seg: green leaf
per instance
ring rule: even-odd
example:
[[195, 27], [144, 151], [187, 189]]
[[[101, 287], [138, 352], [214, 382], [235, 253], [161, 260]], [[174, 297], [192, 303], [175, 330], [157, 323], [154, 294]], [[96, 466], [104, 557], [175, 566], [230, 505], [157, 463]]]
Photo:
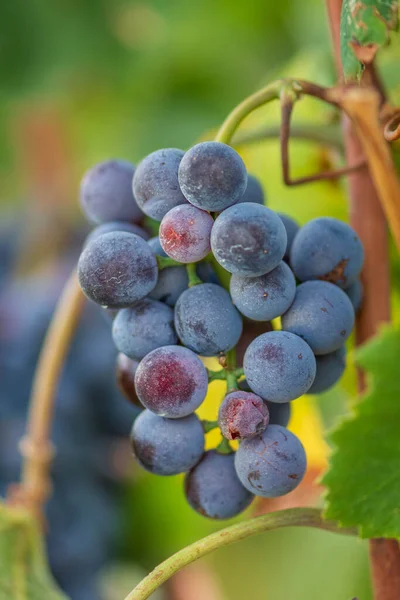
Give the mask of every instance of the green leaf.
[[400, 328], [384, 327], [373, 340], [359, 350], [356, 355], [356, 361], [367, 373], [368, 388], [366, 393], [354, 409], [353, 414], [340, 424], [331, 436], [334, 447], [330, 462], [330, 467], [322, 482], [327, 488], [325, 517], [336, 520], [345, 527], [357, 527], [361, 537], [370, 538], [377, 537], [400, 538], [400, 385], [399, 368], [400, 346]]
[[398, 0], [343, 0], [341, 19], [341, 54], [345, 79], [356, 79], [360, 77], [364, 65], [372, 62], [379, 48], [387, 44], [389, 40], [389, 35], [391, 30], [397, 29], [398, 25], [399, 4]]
[[10, 507], [0, 503], [0, 598], [10, 600], [67, 600], [65, 596], [58, 590], [50, 574], [44, 555], [42, 539], [35, 518], [23, 508]]

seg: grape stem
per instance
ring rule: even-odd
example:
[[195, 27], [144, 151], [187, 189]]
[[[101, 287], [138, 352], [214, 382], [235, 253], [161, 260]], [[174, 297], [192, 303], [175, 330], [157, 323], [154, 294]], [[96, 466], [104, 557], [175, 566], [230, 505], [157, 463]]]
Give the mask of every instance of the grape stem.
[[179, 262], [169, 257], [165, 257], [163, 256], [157, 255], [156, 259], [157, 261], [157, 265], [159, 270], [162, 270], [169, 267], [178, 266], [182, 266], [182, 263]]
[[355, 530], [340, 528], [336, 523], [322, 519], [321, 511], [315, 508], [293, 508], [274, 512], [235, 524], [212, 534], [184, 548], [160, 564], [127, 595], [125, 600], [145, 600], [175, 573], [184, 567], [215, 550], [260, 533], [286, 527], [312, 527], [339, 534], [348, 535], [357, 535]]
[[196, 267], [196, 263], [191, 263], [186, 265], [186, 267], [188, 278], [188, 287], [190, 288], [203, 283], [202, 281], [197, 274]]
[[227, 352], [226, 357], [226, 372], [227, 390], [227, 394], [238, 389], [238, 386], [236, 370], [237, 365], [236, 364], [236, 347]]
[[78, 282], [75, 269], [66, 284], [57, 305], [54, 315], [43, 344], [36, 371], [32, 388], [26, 434], [19, 445], [23, 459], [21, 481], [19, 485], [10, 487], [7, 499], [9, 503], [20, 503], [26, 505], [37, 517], [42, 518], [42, 509], [51, 491], [51, 484], [49, 472], [54, 452], [50, 439], [50, 434], [54, 408], [54, 400], [58, 382], [68, 349], [82, 310], [85, 299]]
[[[316, 143], [336, 149], [341, 153], [344, 153], [343, 142], [339, 126], [334, 124], [316, 125], [309, 123], [303, 123], [291, 126], [290, 137], [293, 139]], [[268, 140], [279, 139], [281, 131], [281, 125], [273, 125], [269, 126], [235, 133], [231, 142], [234, 147], [239, 147]], [[390, 125], [385, 126], [389, 132]], [[392, 131], [389, 135], [394, 135]]]

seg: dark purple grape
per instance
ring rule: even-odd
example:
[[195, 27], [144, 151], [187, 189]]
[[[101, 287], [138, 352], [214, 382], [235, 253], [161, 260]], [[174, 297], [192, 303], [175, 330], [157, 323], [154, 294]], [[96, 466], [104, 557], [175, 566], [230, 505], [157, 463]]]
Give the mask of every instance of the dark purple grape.
[[116, 360], [116, 378], [118, 386], [123, 395], [133, 404], [139, 408], [143, 408], [143, 406], [139, 400], [136, 391], [134, 383], [135, 375], [139, 362], [131, 359], [122, 353], [119, 353]]
[[143, 214], [137, 204], [132, 192], [132, 180], [135, 170], [134, 165], [124, 160], [109, 160], [96, 165], [84, 175], [81, 185], [81, 205], [86, 215], [91, 222], [100, 223], [111, 221], [125, 221], [139, 223], [143, 218]]
[[188, 276], [186, 267], [182, 266], [183, 267], [168, 267], [163, 269], [159, 272], [157, 284], [156, 286], [150, 294], [150, 298], [163, 302], [169, 306], [174, 307], [179, 297], [188, 287]]
[[179, 298], [175, 307], [175, 326], [178, 336], [183, 344], [195, 352], [203, 356], [215, 356], [221, 353], [225, 353], [236, 345], [242, 333], [242, 319], [234, 306], [228, 293], [221, 287], [214, 284], [199, 284], [185, 291]]
[[217, 218], [214, 224], [211, 235], [211, 248], [216, 259], [228, 272], [248, 277], [253, 277], [263, 275], [270, 272], [278, 266], [284, 255], [287, 243], [287, 237], [285, 228], [281, 220], [275, 212], [263, 206], [253, 203], [240, 203], [222, 212]]
[[80, 257], [78, 264], [78, 270], [79, 282], [84, 292], [90, 299], [99, 304], [111, 308], [123, 308], [131, 305], [143, 298], [153, 290], [157, 281], [158, 272], [156, 260], [148, 244], [141, 238], [134, 234], [123, 232], [111, 232], [98, 237], [86, 245]]
[[160, 224], [159, 234], [161, 246], [168, 256], [182, 263], [190, 263], [202, 260], [211, 251], [210, 242], [210, 238], [211, 232], [214, 222], [212, 217], [206, 212], [188, 204], [176, 207], [167, 213]]
[[207, 211], [221, 211], [234, 204], [240, 199], [246, 190], [247, 180], [247, 172], [243, 161], [238, 153], [228, 145], [218, 142], [202, 142], [189, 149], [185, 154], [179, 166], [179, 184], [184, 195], [191, 204], [200, 209]]
[[284, 213], [279, 212], [277, 213], [282, 221], [285, 227], [287, 235], [287, 245], [284, 257], [285, 261], [289, 261], [291, 248], [295, 237], [300, 228], [297, 222], [292, 218]]
[[355, 231], [346, 223], [334, 218], [320, 217], [309, 222], [300, 229], [296, 236], [291, 249], [290, 262], [296, 276], [301, 282], [318, 279], [333, 283], [342, 288], [347, 288], [356, 280], [361, 270], [364, 259], [364, 251], [361, 241]]
[[158, 150], [145, 157], [137, 167], [133, 180], [133, 191], [138, 204], [145, 214], [157, 221], [161, 221], [167, 212], [176, 206], [188, 203], [181, 191], [178, 180], [178, 169], [185, 152], [172, 148]]
[[120, 221], [110, 221], [102, 224], [92, 230], [87, 237], [84, 243], [84, 247], [90, 242], [97, 238], [101, 235], [112, 232], [119, 231], [136, 234], [144, 240], [148, 241], [150, 236], [148, 232], [138, 225], [133, 224], [128, 222]]
[[244, 373], [248, 384], [253, 392], [272, 402], [287, 402], [295, 399], [307, 392], [315, 378], [316, 368], [316, 363], [314, 355], [309, 345], [296, 335], [283, 331], [272, 331], [261, 335], [251, 342], [245, 353], [243, 363]]
[[218, 419], [218, 423], [222, 433], [226, 439], [233, 440], [237, 439], [241, 440], [249, 438], [262, 433], [267, 426], [269, 421], [269, 411], [264, 401], [258, 396], [252, 393], [243, 391], [236, 391], [228, 394], [224, 399], [219, 409]]
[[203, 455], [205, 439], [202, 425], [197, 416], [193, 414], [179, 419], [169, 419], [155, 414], [148, 410], [144, 410], [136, 419], [132, 428], [131, 439], [134, 455], [142, 467], [154, 474], [166, 476], [174, 475], [188, 471], [196, 465]]
[[203, 516], [214, 519], [229, 519], [243, 512], [250, 504], [254, 497], [241, 483], [236, 474], [234, 464], [234, 454], [221, 454], [212, 450], [205, 453], [199, 463], [185, 476], [185, 491], [186, 497], [191, 507]]
[[178, 340], [174, 327], [174, 314], [172, 309], [164, 303], [145, 298], [132, 307], [120, 310], [117, 316], [114, 320], [112, 330], [113, 339], [118, 351], [133, 359], [140, 360], [147, 354], [153, 350], [162, 346], [167, 346], [176, 344]]
[[282, 328], [303, 338], [309, 344], [315, 355], [327, 354], [336, 350], [342, 346], [351, 333], [355, 318], [353, 306], [345, 292], [331, 283], [323, 281], [309, 281], [297, 286], [295, 299], [289, 310], [282, 317]]
[[334, 352], [316, 357], [316, 376], [313, 383], [307, 393], [310, 394], [319, 394], [326, 391], [336, 384], [343, 375], [346, 365], [346, 350], [344, 346]]
[[282, 261], [275, 269], [265, 275], [254, 277], [244, 277], [240, 275], [233, 274], [230, 281], [230, 292], [234, 304], [243, 315], [255, 321], [269, 321], [285, 313], [291, 305], [294, 299], [296, 291], [296, 282], [293, 274], [289, 266]]
[[165, 346], [148, 353], [140, 363], [135, 376], [135, 385], [138, 397], [144, 406], [156, 414], [170, 418], [181, 418], [195, 411], [203, 401], [207, 393], [208, 383], [207, 371], [199, 358], [189, 349], [179, 346]]
[[363, 286], [361, 280], [357, 279], [352, 285], [344, 290], [352, 303], [355, 313], [357, 313], [361, 307], [362, 302], [363, 298]]
[[166, 257], [167, 255], [165, 251], [162, 248], [160, 241], [159, 236], [155, 236], [148, 240], [148, 243], [154, 254], [159, 256]]
[[263, 188], [260, 182], [254, 175], [248, 174], [247, 184], [246, 189], [244, 193], [236, 204], [248, 202], [256, 203], [262, 205], [266, 205], [266, 201], [264, 193]]
[[[291, 411], [291, 402], [281, 403], [271, 402], [267, 400], [264, 400], [269, 412], [269, 425], [280, 425], [286, 427], [290, 421]], [[250, 392], [252, 391], [245, 378], [239, 382], [239, 387], [241, 390]]]
[[241, 443], [235, 457], [235, 468], [238, 476], [243, 485], [251, 492], [256, 495], [271, 498], [282, 496], [292, 491], [299, 485], [306, 471], [306, 455], [300, 440], [292, 433], [280, 425], [270, 425], [262, 434], [251, 439], [245, 440]]

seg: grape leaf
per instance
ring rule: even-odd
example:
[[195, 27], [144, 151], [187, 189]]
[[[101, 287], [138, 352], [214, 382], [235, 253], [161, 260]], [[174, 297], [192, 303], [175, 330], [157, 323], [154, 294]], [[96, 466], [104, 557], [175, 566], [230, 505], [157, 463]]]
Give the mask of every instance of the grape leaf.
[[380, 47], [388, 44], [390, 31], [398, 28], [399, 0], [343, 0], [341, 18], [341, 54], [344, 73], [346, 79], [357, 79], [362, 73], [363, 65], [371, 63]]
[[10, 600], [66, 600], [66, 596], [58, 590], [50, 574], [44, 555], [42, 540], [35, 519], [25, 509], [7, 506], [0, 503], [0, 598]]
[[341, 423], [331, 435], [334, 448], [330, 461], [330, 467], [321, 482], [327, 487], [325, 518], [336, 520], [343, 526], [358, 528], [360, 536], [366, 538], [379, 537], [400, 538], [400, 380], [399, 373], [400, 339], [400, 328], [384, 327], [373, 340], [358, 350], [356, 354], [356, 362], [366, 371], [368, 384], [366, 393], [354, 409], [353, 414]]

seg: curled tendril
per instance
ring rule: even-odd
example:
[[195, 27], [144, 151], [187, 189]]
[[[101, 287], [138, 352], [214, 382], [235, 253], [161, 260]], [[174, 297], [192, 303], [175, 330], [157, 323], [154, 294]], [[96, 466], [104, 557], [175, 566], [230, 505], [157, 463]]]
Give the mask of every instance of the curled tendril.
[[396, 109], [395, 113], [391, 117], [385, 125], [384, 128], [384, 135], [385, 139], [389, 142], [394, 142], [400, 138], [400, 109]]

